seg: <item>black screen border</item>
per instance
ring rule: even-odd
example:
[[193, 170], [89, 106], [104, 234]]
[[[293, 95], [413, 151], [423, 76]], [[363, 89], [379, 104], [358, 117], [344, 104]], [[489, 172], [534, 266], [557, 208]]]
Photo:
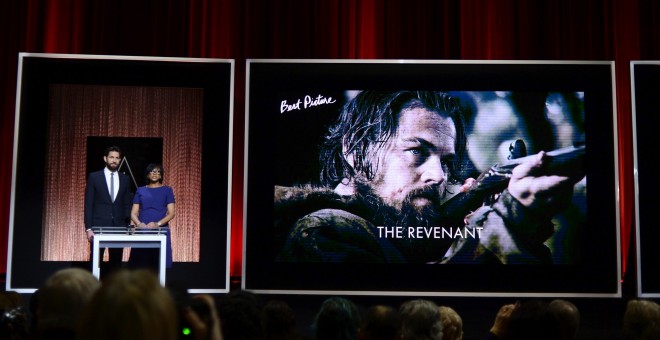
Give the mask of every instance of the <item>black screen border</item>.
[[657, 95], [660, 91], [660, 61], [630, 61], [633, 138], [634, 162], [635, 212], [636, 224], [635, 228], [637, 287], [637, 296], [641, 298], [660, 298], [660, 278], [657, 274], [657, 269], [660, 264], [660, 254], [654, 241], [660, 240], [660, 233], [653, 220], [653, 214], [656, 208], [653, 204], [656, 200], [657, 193], [660, 188], [652, 174], [655, 167], [655, 157], [647, 156], [654, 148], [660, 146], [657, 141], [657, 130], [660, 126], [660, 120], [657, 112]]
[[[246, 123], [244, 179], [244, 228], [242, 288], [259, 293], [288, 294], [404, 295], [459, 296], [550, 296], [621, 297], [617, 138], [614, 81], [614, 61], [483, 61], [389, 60], [300, 60], [254, 59], [246, 62]], [[287, 263], [276, 263], [259, 255], [269, 242], [259, 237], [258, 226], [268, 226], [271, 213], [266, 209], [269, 203], [266, 188], [273, 188], [272, 175], [263, 170], [271, 161], [259, 147], [268, 144], [270, 121], [259, 108], [270, 89], [318, 89], [322, 83], [322, 89], [415, 89], [451, 91], [538, 91], [553, 90], [585, 92], [587, 142], [588, 209], [595, 217], [589, 223], [589, 233], [593, 235], [593, 254], [593, 266], [530, 266], [516, 265], [478, 268], [488, 273], [477, 273], [474, 265], [435, 266], [425, 265], [382, 265]]]
[[60, 269], [76, 266], [87, 268], [86, 263], [67, 261], [40, 261], [41, 214], [33, 212], [43, 211], [43, 188], [48, 92], [49, 84], [74, 84], [114, 86], [195, 87], [203, 90], [202, 184], [200, 216], [200, 262], [178, 262], [168, 271], [166, 279], [186, 284], [191, 292], [228, 292], [230, 288], [231, 188], [233, 117], [234, 59], [187, 58], [39, 53], [20, 53], [17, 80], [14, 150], [12, 178], [6, 289], [26, 293], [34, 292], [49, 275]]

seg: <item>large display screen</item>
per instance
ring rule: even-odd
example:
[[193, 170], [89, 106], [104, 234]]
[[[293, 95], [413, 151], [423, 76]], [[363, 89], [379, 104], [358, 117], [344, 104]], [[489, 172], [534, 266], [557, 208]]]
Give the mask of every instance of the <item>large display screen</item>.
[[616, 141], [612, 62], [353, 60], [247, 60], [243, 288], [259, 292], [280, 293], [318, 293], [420, 295], [553, 295], [591, 295], [616, 296], [620, 293]]
[[[229, 290], [229, 260], [232, 112], [234, 60], [23, 53], [19, 57], [13, 173], [7, 282], [7, 289], [28, 292], [35, 290], [56, 270], [68, 267], [91, 268], [90, 243], [86, 235], [85, 207], [86, 187], [91, 174], [105, 169], [104, 151], [114, 145], [121, 149], [121, 160], [116, 170], [127, 178], [127, 191], [131, 196], [145, 184], [149, 164], [160, 164], [160, 173], [163, 184], [172, 188], [175, 211], [174, 219], [169, 222], [173, 265], [167, 271], [166, 282], [177, 281], [196, 291], [225, 292]], [[130, 249], [123, 250], [124, 266], [131, 259]], [[127, 219], [116, 223], [125, 227], [133, 223]]]
[[633, 118], [634, 148], [635, 160], [636, 226], [637, 282], [637, 290], [638, 296], [647, 298], [660, 297], [660, 278], [657, 274], [657, 269], [660, 265], [660, 252], [657, 247], [657, 243], [660, 239], [660, 232], [657, 227], [653, 216], [655, 208], [654, 203], [660, 186], [653, 176], [656, 163], [653, 154], [653, 150], [660, 145], [655, 134], [660, 125], [660, 120], [658, 116], [656, 97], [660, 90], [660, 61], [634, 61], [630, 63], [631, 71], [631, 79]]

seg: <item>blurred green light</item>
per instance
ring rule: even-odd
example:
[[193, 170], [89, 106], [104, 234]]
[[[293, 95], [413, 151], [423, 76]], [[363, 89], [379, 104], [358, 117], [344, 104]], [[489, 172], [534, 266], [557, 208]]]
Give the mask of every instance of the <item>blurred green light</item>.
[[182, 328], [182, 334], [187, 336], [191, 334], [191, 329], [187, 327], [183, 327], [185, 328]]

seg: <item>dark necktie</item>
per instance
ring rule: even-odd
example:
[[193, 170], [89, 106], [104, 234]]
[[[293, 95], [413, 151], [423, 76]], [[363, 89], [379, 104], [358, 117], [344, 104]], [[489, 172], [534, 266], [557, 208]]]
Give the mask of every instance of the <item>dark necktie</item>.
[[114, 184], [114, 172], [111, 172], [111, 187], [110, 189], [111, 199], [114, 203], [115, 197], [114, 191], [115, 193]]

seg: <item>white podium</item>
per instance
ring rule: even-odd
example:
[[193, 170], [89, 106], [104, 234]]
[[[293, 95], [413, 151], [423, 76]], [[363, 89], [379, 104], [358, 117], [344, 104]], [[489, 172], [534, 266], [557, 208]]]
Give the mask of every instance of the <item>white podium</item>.
[[100, 264], [102, 257], [100, 250], [106, 248], [159, 248], [160, 253], [159, 260], [159, 278], [161, 285], [165, 286], [166, 258], [166, 235], [157, 229], [145, 231], [127, 232], [131, 229], [122, 228], [124, 233], [119, 233], [115, 231], [94, 230], [95, 234], [93, 240], [92, 256], [93, 258], [93, 269], [92, 273], [96, 278], [100, 278]]

